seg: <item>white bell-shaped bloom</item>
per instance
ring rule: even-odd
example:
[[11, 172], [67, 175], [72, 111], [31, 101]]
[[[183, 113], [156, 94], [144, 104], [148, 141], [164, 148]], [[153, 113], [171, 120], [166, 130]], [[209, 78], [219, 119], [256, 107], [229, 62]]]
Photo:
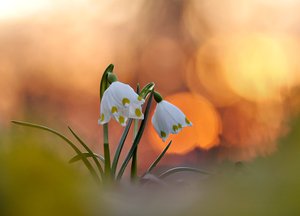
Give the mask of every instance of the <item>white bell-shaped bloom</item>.
[[128, 118], [139, 119], [143, 119], [144, 117], [141, 106], [146, 101], [138, 95], [129, 85], [116, 81], [108, 87], [104, 93], [101, 101], [100, 110], [100, 118], [98, 121], [99, 124], [104, 124], [108, 122], [112, 116], [123, 126], [125, 126]]
[[192, 126], [192, 123], [191, 123], [180, 109], [174, 105], [164, 100], [161, 100], [157, 105], [154, 114], [152, 118], [152, 123], [156, 131], [163, 141], [166, 141], [170, 133], [175, 134], [176, 134], [181, 131], [183, 127], [190, 126]]

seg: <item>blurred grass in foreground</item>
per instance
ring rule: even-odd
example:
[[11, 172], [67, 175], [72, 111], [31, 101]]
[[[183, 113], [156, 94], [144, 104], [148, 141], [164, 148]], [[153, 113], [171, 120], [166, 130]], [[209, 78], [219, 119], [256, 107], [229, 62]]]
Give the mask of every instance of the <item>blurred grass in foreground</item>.
[[[43, 136], [43, 132], [17, 131], [1, 133], [0, 162], [0, 215], [20, 215], [24, 216], [31, 215], [109, 215], [107, 210], [113, 210], [119, 208], [122, 215], [149, 215], [154, 206], [147, 202], [137, 205], [133, 202], [146, 194], [133, 193], [135, 198], [123, 194], [119, 200], [114, 200], [106, 193], [106, 198], [100, 197], [104, 194], [98, 189], [86, 171], [79, 163], [72, 165], [67, 163], [69, 156], [59, 154], [53, 149], [61, 150], [63, 143], [51, 137], [51, 135]], [[178, 189], [178, 196], [183, 196], [191, 205], [171, 215], [202, 215], [207, 216], [214, 215], [270, 215], [274, 216], [291, 215], [300, 215], [299, 199], [300, 195], [300, 143], [300, 117], [292, 121], [290, 133], [284, 138], [279, 141], [279, 150], [274, 154], [265, 158], [259, 158], [250, 163], [235, 164], [224, 162], [219, 164], [217, 168], [217, 174], [207, 179], [202, 180], [196, 190], [197, 196], [190, 195], [188, 191], [184, 193], [182, 189]], [[169, 215], [162, 208], [159, 215]], [[159, 202], [164, 203], [166, 196], [164, 195]], [[161, 197], [149, 197], [157, 200]], [[178, 205], [174, 202], [173, 206]]]
[[[24, 216], [59, 215], [73, 215], [77, 216], [90, 215], [100, 215], [99, 212], [103, 211], [101, 204], [96, 194], [100, 194], [90, 176], [83, 171], [80, 166], [73, 166], [67, 163], [67, 159], [63, 160], [57, 153], [49, 148], [50, 143], [51, 144], [61, 150], [60, 145], [64, 145], [59, 139], [46, 139], [38, 132], [33, 133], [27, 129], [28, 133], [17, 130], [11, 134], [7, 133], [6, 135], [2, 133], [0, 141], [1, 145], [0, 150], [0, 215], [20, 215]], [[93, 201], [98, 200], [96, 205]]]
[[279, 141], [279, 147], [276, 153], [266, 158], [259, 158], [250, 163], [239, 164], [229, 169], [225, 168], [222, 174], [210, 179], [209, 181], [201, 185], [200, 191], [201, 197], [198, 202], [197, 207], [193, 208], [191, 212], [201, 215], [245, 215], [266, 215], [278, 216], [289, 215], [300, 215], [300, 206], [299, 204], [300, 194], [300, 118], [299, 117], [291, 123], [291, 131], [287, 136]]

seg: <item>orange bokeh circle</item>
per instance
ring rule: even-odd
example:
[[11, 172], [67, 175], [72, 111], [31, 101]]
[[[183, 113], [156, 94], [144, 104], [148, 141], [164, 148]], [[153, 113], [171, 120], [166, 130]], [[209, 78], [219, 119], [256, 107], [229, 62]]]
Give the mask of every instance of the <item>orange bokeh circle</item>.
[[168, 151], [170, 153], [184, 154], [192, 150], [197, 147], [204, 149], [209, 149], [219, 144], [219, 140], [218, 138], [221, 131], [221, 123], [220, 118], [216, 110], [210, 102], [205, 98], [199, 95], [186, 92], [182, 92], [167, 97], [164, 99], [180, 108], [186, 115], [188, 119], [190, 119], [194, 126], [184, 128], [180, 133], [175, 135], [171, 134], [165, 143], [163, 142], [156, 133], [156, 132], [152, 124], [149, 128], [148, 134], [150, 142], [152, 143], [157, 150], [162, 151], [170, 140], [174, 141]]

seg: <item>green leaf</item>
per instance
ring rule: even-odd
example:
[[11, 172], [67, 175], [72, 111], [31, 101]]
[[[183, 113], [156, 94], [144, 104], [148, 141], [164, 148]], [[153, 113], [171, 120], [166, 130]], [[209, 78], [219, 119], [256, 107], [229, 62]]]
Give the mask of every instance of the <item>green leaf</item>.
[[102, 76], [100, 83], [100, 100], [101, 100], [105, 90], [108, 88], [109, 84], [107, 79], [108, 77], [108, 73], [112, 72], [114, 68], [114, 65], [112, 64], [110, 64], [105, 70]]
[[112, 171], [113, 175], [115, 175], [119, 159], [120, 155], [124, 145], [126, 139], [132, 123], [132, 119], [129, 119], [127, 124], [123, 132], [122, 136], [120, 140], [117, 148], [115, 154], [112, 165]]
[[76, 155], [69, 160], [69, 163], [73, 163], [78, 161], [82, 159], [82, 157], [87, 157], [85, 158], [91, 157], [95, 157], [104, 163], [104, 159], [105, 160], [103, 156], [101, 155], [96, 154], [94, 153], [92, 154], [88, 152], [84, 153], [83, 153], [79, 155]]
[[102, 178], [103, 180], [104, 174], [104, 173], [100, 163], [99, 162], [97, 158], [94, 154], [93, 152], [85, 143], [71, 128], [71, 127], [68, 126], [68, 128], [74, 136], [85, 149], [86, 149], [93, 159], [99, 171]]
[[151, 172], [156, 166], [163, 157], [167, 151], [170, 146], [172, 142], [173, 141], [170, 141], [163, 151], [151, 165], [148, 169], [144, 175]]
[[138, 94], [145, 99], [146, 98], [148, 94], [152, 92], [155, 86], [155, 83], [151, 82], [149, 83], [143, 87], [140, 93]]
[[187, 167], [176, 167], [171, 169], [170, 169], [166, 171], [159, 176], [160, 179], [161, 177], [161, 179], [176, 173], [181, 172], [193, 172], [207, 175], [211, 175], [212, 174], [206, 171], [195, 168]]
[[[75, 144], [66, 137], [60, 133], [50, 128], [40, 125], [30, 123], [26, 122], [18, 121], [12, 121], [12, 123], [19, 125], [26, 126], [39, 129], [44, 130], [56, 135], [62, 139], [78, 154], [82, 154], [82, 152], [77, 148]], [[86, 166], [95, 180], [96, 182], [100, 183], [101, 181], [99, 177], [89, 161], [84, 157], [82, 159], [83, 162]]]
[[149, 98], [144, 115], [144, 119], [143, 119], [139, 128], [139, 130], [129, 151], [123, 163], [117, 176], [117, 179], [120, 180], [129, 162], [132, 157], [134, 152], [140, 141], [144, 131], [148, 117], [150, 110], [151, 105], [153, 96], [153, 89], [152, 91]]

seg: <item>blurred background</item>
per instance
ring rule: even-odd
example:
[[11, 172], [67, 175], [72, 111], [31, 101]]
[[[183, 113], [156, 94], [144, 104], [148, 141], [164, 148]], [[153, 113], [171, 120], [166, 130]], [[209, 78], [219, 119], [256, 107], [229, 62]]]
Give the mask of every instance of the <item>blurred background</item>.
[[[240, 162], [260, 164], [262, 159], [280, 161], [267, 165], [274, 167], [290, 156], [287, 149], [284, 156], [275, 157], [280, 153], [280, 148], [289, 149], [292, 156], [299, 152], [299, 136], [293, 135], [292, 131], [297, 131], [300, 107], [300, 65], [299, 61], [300, 39], [300, 0], [159, 0], [155, 1], [137, 0], [26, 0], [0, 0], [0, 132], [1, 150], [7, 159], [12, 157], [19, 148], [27, 150], [33, 145], [39, 150], [60, 156], [56, 159], [63, 165], [72, 155], [71, 150], [51, 135], [29, 129], [11, 125], [10, 120], [21, 120], [46, 125], [66, 133], [69, 125], [84, 138], [97, 153], [102, 153], [101, 139], [102, 131], [97, 122], [99, 115], [99, 81], [104, 70], [108, 64], [113, 63], [119, 80], [135, 87], [139, 82], [142, 86], [151, 81], [156, 82], [156, 88], [166, 99], [181, 108], [193, 123], [193, 127], [186, 128], [177, 136], [171, 136], [173, 143], [166, 158], [162, 162], [161, 166], [190, 165], [211, 169], [223, 164]], [[150, 123], [139, 148], [139, 174], [144, 171], [165, 146], [155, 133]], [[113, 153], [123, 129], [113, 121], [110, 126], [112, 132], [110, 137]], [[267, 171], [269, 167], [258, 169], [260, 174]], [[77, 171], [83, 169], [72, 166]], [[130, 147], [128, 141], [125, 151]]]

